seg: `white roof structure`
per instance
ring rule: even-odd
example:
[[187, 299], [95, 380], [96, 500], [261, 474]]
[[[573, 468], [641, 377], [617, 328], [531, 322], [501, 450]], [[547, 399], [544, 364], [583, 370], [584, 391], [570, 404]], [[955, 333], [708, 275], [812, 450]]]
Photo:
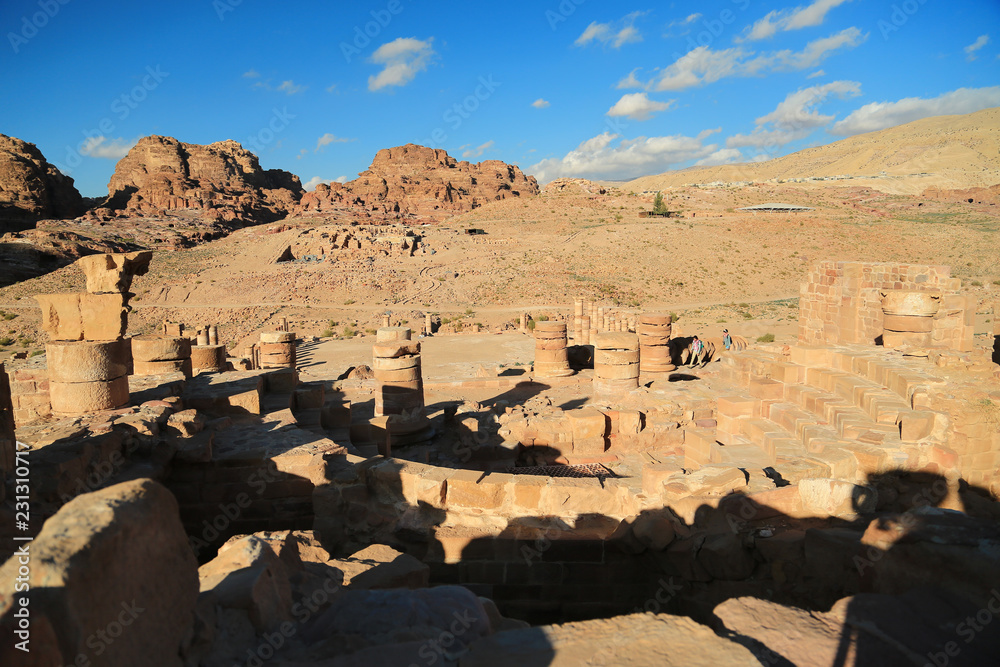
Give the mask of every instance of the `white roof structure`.
[[768, 203], [764, 204], [741, 208], [737, 210], [744, 211], [808, 211], [813, 210], [812, 208], [782, 203]]

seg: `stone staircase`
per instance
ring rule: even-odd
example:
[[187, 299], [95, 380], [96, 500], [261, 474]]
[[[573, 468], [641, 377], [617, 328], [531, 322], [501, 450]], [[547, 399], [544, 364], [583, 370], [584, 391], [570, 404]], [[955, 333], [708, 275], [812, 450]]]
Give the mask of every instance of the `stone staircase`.
[[777, 351], [753, 350], [725, 357], [724, 373], [747, 391], [717, 399], [717, 429], [693, 429], [685, 435], [685, 457], [688, 467], [722, 462], [740, 467], [768, 470], [770, 476], [793, 484], [805, 478], [824, 477], [861, 481], [871, 474], [899, 468], [910, 469], [920, 466], [922, 453], [936, 442], [934, 432], [942, 417], [927, 407], [927, 388], [939, 380], [896, 357], [870, 349], [794, 347], [789, 358]]

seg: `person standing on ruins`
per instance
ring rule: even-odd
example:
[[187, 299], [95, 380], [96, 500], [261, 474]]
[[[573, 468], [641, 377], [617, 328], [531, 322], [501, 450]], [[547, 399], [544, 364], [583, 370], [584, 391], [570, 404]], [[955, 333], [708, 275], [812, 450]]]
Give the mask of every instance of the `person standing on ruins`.
[[694, 336], [691, 346], [691, 355], [690, 366], [696, 366], [701, 361], [701, 357], [704, 351], [704, 345], [698, 336]]
[[726, 350], [729, 351], [732, 344], [732, 340], [731, 336], [728, 331], [728, 329], [723, 329], [723, 343]]

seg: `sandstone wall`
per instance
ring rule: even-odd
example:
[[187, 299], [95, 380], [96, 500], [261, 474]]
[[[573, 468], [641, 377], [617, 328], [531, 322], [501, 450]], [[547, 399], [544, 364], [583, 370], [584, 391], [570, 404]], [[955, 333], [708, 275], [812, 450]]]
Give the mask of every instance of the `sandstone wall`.
[[12, 371], [10, 379], [10, 394], [13, 406], [13, 414], [15, 423], [20, 426], [52, 415], [50, 397], [48, 371], [44, 368], [25, 368]]
[[900, 263], [872, 263], [821, 261], [814, 264], [800, 290], [799, 319], [799, 342], [809, 344], [839, 344], [844, 343], [873, 344], [882, 333], [881, 289], [941, 291], [944, 297], [940, 312], [935, 318], [933, 337], [934, 345], [966, 351], [971, 348], [975, 311], [975, 301], [960, 294], [961, 281], [950, 276], [950, 267], [913, 265]]
[[64, 175], [54, 166], [48, 162], [34, 144], [0, 134], [0, 234], [32, 228], [38, 220], [49, 218], [73, 218], [82, 214], [85, 208], [82, 198], [74, 186], [72, 178]]

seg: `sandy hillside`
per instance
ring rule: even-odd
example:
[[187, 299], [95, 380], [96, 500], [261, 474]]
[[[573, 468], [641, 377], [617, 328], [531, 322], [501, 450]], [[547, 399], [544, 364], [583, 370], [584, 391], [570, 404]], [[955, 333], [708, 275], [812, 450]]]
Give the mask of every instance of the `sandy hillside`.
[[[839, 182], [870, 187], [884, 192], [918, 194], [928, 187], [955, 188], [980, 187], [1000, 183], [1000, 107], [965, 115], [932, 117], [880, 131], [858, 135], [827, 145], [804, 150], [765, 162], [690, 169], [643, 177], [618, 185], [626, 190], [645, 191], [696, 183], [752, 181], [851, 175], [853, 179]], [[885, 171], [886, 177], [877, 177]]]

